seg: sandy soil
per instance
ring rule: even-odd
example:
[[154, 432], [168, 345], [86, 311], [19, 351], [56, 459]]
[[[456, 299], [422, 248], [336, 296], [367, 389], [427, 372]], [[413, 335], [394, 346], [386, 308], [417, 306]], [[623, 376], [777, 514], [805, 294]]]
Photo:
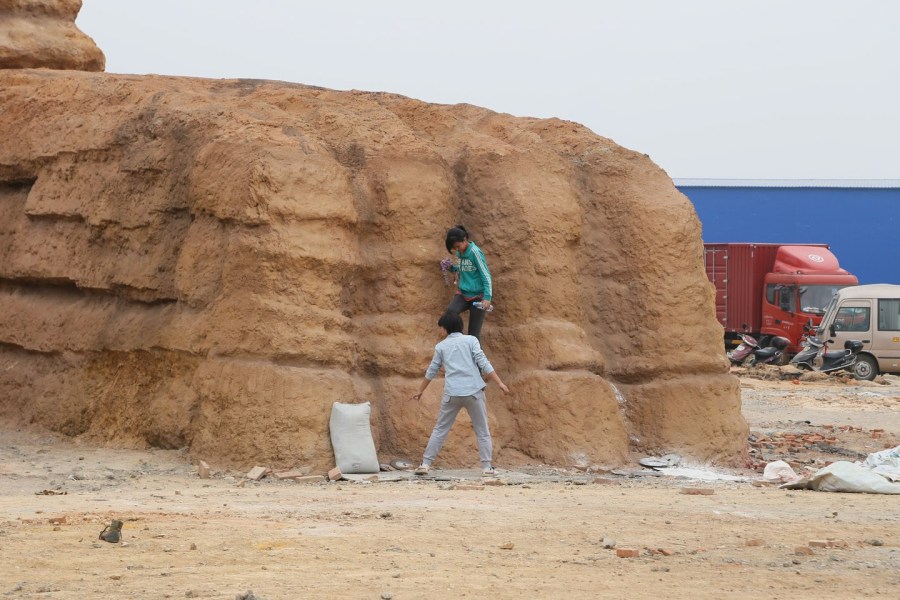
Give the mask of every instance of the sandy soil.
[[[500, 474], [500, 485], [454, 490], [454, 486], [482, 484], [476, 472], [438, 471], [436, 479], [308, 484], [268, 479], [245, 483], [241, 473], [219, 473], [202, 480], [182, 453], [95, 448], [55, 435], [4, 428], [0, 434], [0, 593], [7, 597], [68, 598], [233, 598], [252, 590], [257, 598], [558, 598], [637, 597], [679, 598], [900, 597], [900, 521], [897, 497], [793, 491], [753, 486], [754, 471], [732, 472], [746, 481], [700, 481], [686, 478], [603, 474], [596, 484], [594, 474], [538, 467]], [[831, 382], [791, 384], [742, 377], [742, 397], [752, 439], [768, 439], [752, 448], [756, 464], [782, 457], [805, 470], [900, 443], [900, 384], [861, 387]], [[824, 446], [801, 447], [778, 445], [779, 435], [824, 432], [836, 440]], [[121, 545], [98, 541], [98, 533], [113, 517], [126, 521]], [[814, 548], [811, 556], [795, 554], [796, 547], [831, 538], [848, 544], [846, 548]], [[641, 550], [638, 558], [617, 558], [615, 549], [604, 549], [603, 538], [614, 540], [615, 547]], [[686, 495], [682, 488], [711, 488], [713, 495]]]

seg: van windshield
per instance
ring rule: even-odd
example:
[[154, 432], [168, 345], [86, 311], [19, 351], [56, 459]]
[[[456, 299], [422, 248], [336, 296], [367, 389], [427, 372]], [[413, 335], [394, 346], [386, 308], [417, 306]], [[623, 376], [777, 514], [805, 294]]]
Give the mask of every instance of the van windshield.
[[817, 315], [824, 315], [826, 308], [840, 289], [848, 286], [822, 285], [808, 285], [799, 287], [799, 296], [801, 311], [805, 313]]

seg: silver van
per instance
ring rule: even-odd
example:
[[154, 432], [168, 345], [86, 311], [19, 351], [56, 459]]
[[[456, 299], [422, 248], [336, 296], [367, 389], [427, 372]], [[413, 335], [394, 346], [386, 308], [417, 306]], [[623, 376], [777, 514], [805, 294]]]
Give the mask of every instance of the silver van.
[[864, 343], [855, 366], [855, 374], [858, 379], [872, 380], [880, 373], [900, 373], [900, 285], [875, 284], [842, 288], [836, 293], [827, 307], [821, 323], [815, 332], [820, 339], [826, 339], [836, 348], [842, 348], [846, 340], [855, 339]]

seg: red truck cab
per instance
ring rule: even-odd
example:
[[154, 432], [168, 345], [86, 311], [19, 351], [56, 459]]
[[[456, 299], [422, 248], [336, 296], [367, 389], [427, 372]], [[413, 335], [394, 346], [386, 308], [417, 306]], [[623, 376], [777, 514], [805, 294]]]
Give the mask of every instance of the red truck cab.
[[809, 319], [816, 325], [821, 322], [825, 309], [836, 292], [844, 287], [858, 285], [857, 278], [840, 267], [838, 260], [825, 244], [756, 244], [742, 243], [720, 244], [704, 244], [707, 274], [716, 288], [716, 307], [718, 319], [725, 329], [726, 346], [742, 332], [755, 336], [763, 346], [773, 336], [783, 336], [791, 341], [787, 353], [798, 353]]

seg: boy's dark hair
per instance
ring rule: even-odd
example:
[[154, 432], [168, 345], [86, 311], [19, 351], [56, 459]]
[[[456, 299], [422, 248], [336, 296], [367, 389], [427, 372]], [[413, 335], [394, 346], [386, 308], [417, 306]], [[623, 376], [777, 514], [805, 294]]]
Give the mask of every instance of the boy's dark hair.
[[463, 241], [469, 238], [469, 234], [464, 226], [459, 224], [447, 230], [445, 244], [448, 252], [451, 253], [453, 252], [452, 248], [455, 243]]
[[461, 317], [458, 313], [451, 311], [446, 311], [439, 319], [437, 323], [440, 327], [444, 328], [448, 335], [452, 333], [462, 332], [463, 326]]

